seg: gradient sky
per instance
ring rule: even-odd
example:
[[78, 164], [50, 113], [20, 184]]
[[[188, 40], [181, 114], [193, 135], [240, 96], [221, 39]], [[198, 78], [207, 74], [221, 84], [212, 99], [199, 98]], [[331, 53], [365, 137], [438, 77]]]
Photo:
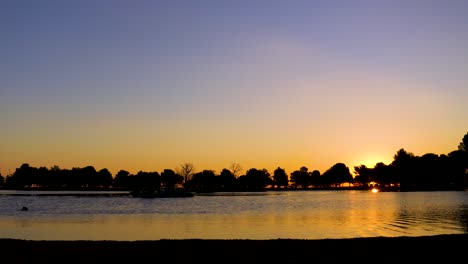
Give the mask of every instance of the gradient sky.
[[197, 170], [212, 169], [218, 172], [236, 162], [244, 168], [265, 168], [272, 172], [279, 165], [289, 173], [303, 166], [323, 172], [338, 162], [344, 162], [353, 172], [353, 167], [362, 164], [372, 167], [379, 161], [390, 163], [398, 149], [402, 148], [417, 155], [429, 153], [446, 154], [454, 150], [468, 130], [468, 1], [377, 1], [312, 1], [198, 0], [194, 1], [86, 0], [68, 1], [0, 0], [0, 173], [5, 176], [26, 162], [35, 167], [57, 165], [64, 169], [92, 165], [98, 170], [106, 167], [114, 174], [122, 168], [131, 172], [174, 169], [183, 162], [192, 162]]

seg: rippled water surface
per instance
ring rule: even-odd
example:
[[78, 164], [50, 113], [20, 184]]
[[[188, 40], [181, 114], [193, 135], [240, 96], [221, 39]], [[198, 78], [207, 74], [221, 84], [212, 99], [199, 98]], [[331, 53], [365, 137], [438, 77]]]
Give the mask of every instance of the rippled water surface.
[[[134, 198], [126, 196], [86, 196], [69, 194], [64, 196], [53, 195], [17, 196], [14, 192], [0, 191], [0, 213], [0, 237], [40, 240], [142, 240], [199, 238], [212, 239], [270, 239], [283, 238], [316, 239], [331, 238], [415, 236], [468, 233], [468, 192], [389, 192], [373, 193], [365, 191], [290, 191], [251, 193], [217, 193], [186, 198], [169, 198], [157, 199]], [[28, 211], [19, 210], [24, 206], [29, 207]]]

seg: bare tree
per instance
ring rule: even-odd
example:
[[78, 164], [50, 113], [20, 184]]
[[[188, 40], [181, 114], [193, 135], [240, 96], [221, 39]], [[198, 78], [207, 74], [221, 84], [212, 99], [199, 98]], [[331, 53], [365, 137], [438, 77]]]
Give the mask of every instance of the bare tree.
[[192, 163], [186, 162], [184, 163], [182, 163], [177, 169], [177, 173], [182, 176], [184, 177], [184, 180], [186, 183], [194, 172], [194, 166]]
[[230, 166], [230, 169], [233, 176], [234, 174], [234, 178], [235, 177], [239, 176], [237, 175], [241, 170], [242, 172], [242, 167], [240, 166], [241, 165], [235, 162], [232, 162]]

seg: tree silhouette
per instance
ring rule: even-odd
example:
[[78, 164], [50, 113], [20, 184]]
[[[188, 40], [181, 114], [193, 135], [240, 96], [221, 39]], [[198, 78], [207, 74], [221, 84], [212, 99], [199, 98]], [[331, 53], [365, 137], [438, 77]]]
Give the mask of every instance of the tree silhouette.
[[458, 150], [454, 150], [448, 154], [449, 161], [449, 166], [450, 170], [447, 177], [450, 184], [454, 186], [457, 189], [463, 190], [466, 185], [465, 182], [468, 161], [467, 152]]
[[[134, 190], [146, 192], [152, 192], [160, 190], [161, 183], [163, 177], [158, 174], [160, 173], [154, 172], [149, 172], [139, 171], [134, 177], [134, 182], [132, 190]], [[165, 175], [169, 177], [171, 176]], [[172, 186], [168, 187], [171, 188]]]
[[50, 174], [48, 169], [45, 167], [43, 166], [36, 170], [36, 178], [33, 183], [37, 184], [35, 185], [38, 186], [48, 186], [49, 181], [50, 183], [49, 176]]
[[278, 168], [274, 170], [273, 177], [273, 185], [277, 187], [277, 188], [286, 187], [287, 187], [289, 183], [288, 176], [284, 169], [279, 167], [276, 167]]
[[16, 189], [19, 188], [30, 187], [32, 184], [33, 168], [27, 163], [23, 163], [20, 167], [16, 169], [14, 173], [9, 177], [7, 177], [6, 181], [6, 185], [10, 188]]
[[221, 172], [219, 176], [219, 184], [221, 189], [223, 190], [230, 191], [235, 190], [236, 186], [236, 179], [233, 173], [229, 170], [225, 168], [221, 171]]
[[64, 181], [66, 176], [64, 171], [57, 165], [53, 165], [49, 170], [49, 175], [48, 179], [49, 179], [47, 186], [48, 188], [53, 189], [59, 189], [64, 187], [62, 186], [66, 183]]
[[70, 189], [80, 189], [84, 187], [85, 185], [89, 184], [89, 179], [84, 178], [82, 174], [82, 168], [76, 167], [75, 167], [70, 170], [62, 170], [59, 172], [60, 176], [59, 183], [60, 185], [65, 186]]
[[354, 168], [354, 172], [356, 175], [354, 178], [355, 183], [356, 183], [362, 186], [368, 186], [371, 181], [371, 177], [373, 170], [369, 168], [365, 165], [361, 165], [359, 166], [355, 166]]
[[390, 165], [394, 166], [396, 175], [396, 179], [400, 184], [401, 188], [405, 190], [410, 189], [415, 187], [417, 183], [416, 177], [415, 158], [414, 154], [405, 150], [402, 148], [397, 151], [398, 152], [394, 155], [392, 164]]
[[97, 185], [102, 187], [105, 188], [109, 188], [111, 185], [113, 180], [112, 175], [107, 168], [104, 168], [97, 172], [96, 177], [96, 181]]
[[297, 186], [301, 186], [303, 188], [307, 188], [309, 184], [310, 179], [307, 167], [304, 166], [297, 170], [291, 173], [291, 181], [297, 188]]
[[96, 168], [95, 170], [94, 166], [88, 166], [78, 169], [80, 185], [86, 187], [94, 187], [98, 186], [99, 182], [97, 180], [97, 176], [96, 178], [97, 173]]
[[331, 185], [336, 187], [340, 186], [344, 183], [353, 183], [353, 178], [350, 172], [348, 167], [343, 163], [336, 163], [336, 164], [326, 171], [322, 176], [324, 180], [327, 185]]
[[321, 187], [322, 185], [322, 179], [320, 171], [316, 170], [315, 170], [310, 173], [310, 184], [314, 186], [315, 187]]
[[439, 176], [442, 172], [440, 168], [440, 159], [438, 155], [433, 153], [427, 153], [422, 156], [417, 158], [417, 173], [416, 180], [419, 186], [425, 189], [432, 189], [436, 188], [442, 184], [439, 180]]
[[229, 169], [230, 169], [230, 170], [234, 177], [237, 177], [239, 172], [243, 170], [242, 169], [241, 165], [235, 162], [232, 162]]
[[4, 184], [5, 179], [4, 176], [1, 175], [1, 171], [0, 173], [0, 186], [3, 186]]
[[465, 151], [463, 152], [468, 152], [468, 132], [467, 132], [462, 139], [462, 140], [459, 145], [458, 148], [458, 150]]
[[161, 174], [161, 182], [163, 185], [167, 190], [171, 190], [174, 189], [177, 184], [182, 184], [184, 180], [183, 176], [176, 174], [174, 170], [168, 169], [164, 169], [164, 170]]
[[216, 176], [214, 171], [212, 170], [204, 170], [201, 172], [195, 173], [193, 176], [191, 181], [192, 181], [191, 185], [194, 189], [195, 190], [199, 192], [211, 192], [215, 190], [216, 186]]
[[463, 152], [463, 162], [465, 171], [464, 180], [463, 179], [464, 184], [464, 188], [467, 188], [468, 186], [468, 132], [467, 132], [462, 139], [462, 140], [458, 148], [459, 148], [459, 150]]
[[119, 170], [121, 171], [118, 171], [113, 180], [113, 187], [121, 188], [124, 189], [129, 190], [131, 185], [131, 181], [130, 174], [128, 171], [124, 170]]
[[400, 183], [397, 178], [395, 172], [395, 167], [392, 165], [387, 165], [382, 162], [379, 162], [375, 164], [375, 165], [370, 176], [371, 178], [371, 182], [375, 182], [376, 183], [378, 187], [388, 187], [393, 186]]
[[193, 164], [188, 162], [184, 162], [186, 163], [182, 163], [176, 171], [177, 173], [178, 174], [184, 177], [184, 182], [186, 183], [190, 178], [194, 172], [195, 169]]
[[249, 190], [257, 190], [264, 189], [267, 185], [272, 184], [272, 180], [270, 176], [270, 174], [267, 169], [263, 169], [261, 170], [254, 168], [252, 168], [247, 171], [245, 176], [241, 176], [245, 188]]

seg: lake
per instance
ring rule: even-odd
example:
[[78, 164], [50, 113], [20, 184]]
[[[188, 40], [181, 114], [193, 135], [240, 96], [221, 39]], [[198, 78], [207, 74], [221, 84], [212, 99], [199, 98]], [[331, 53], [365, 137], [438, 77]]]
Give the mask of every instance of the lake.
[[[25, 192], [0, 190], [0, 238], [11, 238], [37, 240], [119, 240], [123, 241], [171, 239], [276, 239], [281, 238], [312, 239], [370, 237], [423, 236], [445, 234], [468, 234], [468, 195], [467, 191], [425, 192], [382, 192], [374, 193], [367, 191], [278, 191], [198, 194], [190, 198], [165, 198], [155, 199], [135, 198], [119, 193], [107, 196], [102, 196], [80, 192]], [[22, 206], [28, 207], [28, 211], [21, 211]]]

